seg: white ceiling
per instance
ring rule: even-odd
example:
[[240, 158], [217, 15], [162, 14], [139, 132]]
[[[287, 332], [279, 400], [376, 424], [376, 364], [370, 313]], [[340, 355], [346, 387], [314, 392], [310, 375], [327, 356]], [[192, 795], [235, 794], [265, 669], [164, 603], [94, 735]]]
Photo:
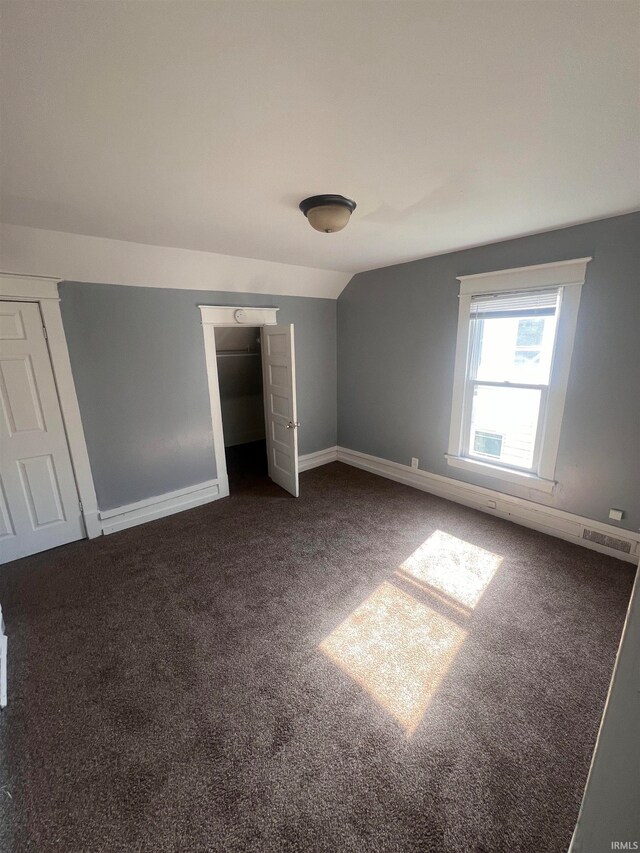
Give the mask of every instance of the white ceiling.
[[[626, 212], [640, 207], [640, 5], [635, 2], [349, 2], [104, 2], [19, 2], [3, 3], [3, 123], [2, 158], [3, 220], [11, 224], [343, 271], [357, 271], [517, 235]], [[312, 231], [296, 207], [302, 197], [323, 192], [343, 193], [359, 203], [347, 230], [330, 236]]]

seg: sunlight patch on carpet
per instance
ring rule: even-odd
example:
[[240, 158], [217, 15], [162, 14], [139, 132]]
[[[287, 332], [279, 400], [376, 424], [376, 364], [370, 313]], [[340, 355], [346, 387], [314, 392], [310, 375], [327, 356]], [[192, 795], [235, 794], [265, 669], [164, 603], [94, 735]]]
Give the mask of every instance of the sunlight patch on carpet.
[[390, 583], [384, 582], [340, 625], [320, 645], [320, 650], [371, 695], [373, 699], [397, 720], [409, 736], [415, 731], [439, 685], [468, 633], [460, 626]]
[[502, 557], [437, 529], [410, 557], [401, 564], [400, 571], [450, 598], [464, 607], [473, 610], [501, 564]]

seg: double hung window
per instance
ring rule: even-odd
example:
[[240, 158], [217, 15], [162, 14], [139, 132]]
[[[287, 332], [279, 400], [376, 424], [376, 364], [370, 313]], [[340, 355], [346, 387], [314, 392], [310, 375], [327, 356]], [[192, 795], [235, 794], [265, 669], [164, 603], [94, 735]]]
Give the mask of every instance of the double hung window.
[[575, 329], [580, 292], [587, 264], [585, 260], [461, 278], [460, 312], [449, 451], [447, 458], [450, 464], [510, 480], [525, 482], [536, 488], [551, 492]]

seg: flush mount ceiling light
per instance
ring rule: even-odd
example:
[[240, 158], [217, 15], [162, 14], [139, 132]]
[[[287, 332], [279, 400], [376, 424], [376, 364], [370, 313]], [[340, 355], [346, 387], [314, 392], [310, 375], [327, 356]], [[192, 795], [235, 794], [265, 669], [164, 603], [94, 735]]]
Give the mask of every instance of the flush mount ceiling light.
[[310, 197], [300, 202], [299, 207], [308, 220], [310, 224], [315, 230], [325, 233], [332, 233], [342, 230], [348, 223], [352, 212], [356, 207], [356, 203], [352, 200], [348, 199], [341, 195], [327, 194]]

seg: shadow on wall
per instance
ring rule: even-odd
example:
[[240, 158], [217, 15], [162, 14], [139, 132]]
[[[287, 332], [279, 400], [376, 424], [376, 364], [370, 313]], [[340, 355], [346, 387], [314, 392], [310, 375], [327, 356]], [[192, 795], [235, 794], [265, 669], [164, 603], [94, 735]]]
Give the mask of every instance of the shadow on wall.
[[[358, 684], [402, 726], [409, 738], [416, 730], [440, 684], [453, 663], [469, 632], [468, 620], [502, 562], [501, 557], [437, 529], [395, 572], [395, 582], [385, 581], [318, 646], [323, 653]], [[423, 602], [398, 585], [398, 581], [407, 583], [420, 591]]]

